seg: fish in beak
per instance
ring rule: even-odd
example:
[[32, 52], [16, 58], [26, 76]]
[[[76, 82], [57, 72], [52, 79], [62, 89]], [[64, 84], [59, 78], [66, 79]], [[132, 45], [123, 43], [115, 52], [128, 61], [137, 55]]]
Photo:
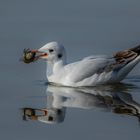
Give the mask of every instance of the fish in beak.
[[24, 63], [29, 63], [37, 61], [39, 58], [45, 58], [46, 59], [48, 55], [47, 53], [42, 52], [38, 50], [36, 50], [24, 49], [23, 54], [23, 59], [22, 59]]

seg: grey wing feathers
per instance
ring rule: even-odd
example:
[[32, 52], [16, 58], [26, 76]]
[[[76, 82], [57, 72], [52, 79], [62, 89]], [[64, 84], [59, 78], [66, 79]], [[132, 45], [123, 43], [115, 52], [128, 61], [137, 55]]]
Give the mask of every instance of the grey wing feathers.
[[75, 66], [73, 63], [73, 67], [70, 68], [72, 68], [69, 75], [67, 76], [70, 77], [71, 80], [75, 82], [78, 82], [93, 75], [97, 73], [98, 74], [104, 71], [105, 69], [108, 65], [112, 65], [115, 61], [114, 59], [110, 58], [99, 57], [95, 57], [91, 56], [92, 57], [88, 57], [84, 59], [83, 60], [76, 63], [75, 62]]
[[87, 57], [86, 57], [82, 60], [85, 60], [96, 59], [100, 58], [104, 59], [108, 59], [112, 58], [112, 57], [105, 55], [92, 55]]

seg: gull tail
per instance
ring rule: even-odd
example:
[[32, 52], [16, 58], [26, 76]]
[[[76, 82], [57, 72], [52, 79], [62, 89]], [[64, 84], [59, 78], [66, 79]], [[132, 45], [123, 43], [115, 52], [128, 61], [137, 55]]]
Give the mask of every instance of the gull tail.
[[116, 62], [118, 65], [122, 65], [122, 67], [119, 71], [118, 74], [117, 78], [118, 76], [118, 81], [120, 81], [124, 79], [128, 74], [140, 61], [140, 45], [139, 45], [135, 47], [130, 49], [118, 52], [114, 55], [115, 60], [116, 58]]
[[139, 45], [135, 47], [130, 49], [132, 51], [138, 54], [139, 56], [140, 54], [140, 45]]

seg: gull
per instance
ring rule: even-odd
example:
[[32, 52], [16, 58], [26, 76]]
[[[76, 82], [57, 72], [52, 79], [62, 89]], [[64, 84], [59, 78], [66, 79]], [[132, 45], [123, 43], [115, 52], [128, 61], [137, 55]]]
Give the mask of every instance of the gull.
[[128, 74], [135, 66], [135, 65], [139, 63], [140, 59], [140, 45], [130, 49], [126, 50], [120, 51], [110, 56], [102, 55], [94, 55], [83, 58], [85, 59], [68, 64], [66, 60], [66, 54], [65, 49], [63, 45], [58, 43], [59, 42], [52, 42], [48, 43], [42, 47], [36, 50], [32, 50], [32, 52], [34, 52], [39, 55], [35, 57], [37, 57], [43, 59], [45, 59], [47, 63], [47, 68], [46, 75], [49, 83], [52, 83], [57, 85], [75, 87], [90, 86], [94, 86], [104, 84], [110, 84], [117, 83], [123, 80]]

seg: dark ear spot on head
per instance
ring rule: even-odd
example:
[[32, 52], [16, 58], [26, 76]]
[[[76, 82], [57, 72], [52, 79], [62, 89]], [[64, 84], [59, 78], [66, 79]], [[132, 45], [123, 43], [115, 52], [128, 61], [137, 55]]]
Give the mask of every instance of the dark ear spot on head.
[[61, 58], [62, 56], [62, 54], [58, 54], [58, 58]]

